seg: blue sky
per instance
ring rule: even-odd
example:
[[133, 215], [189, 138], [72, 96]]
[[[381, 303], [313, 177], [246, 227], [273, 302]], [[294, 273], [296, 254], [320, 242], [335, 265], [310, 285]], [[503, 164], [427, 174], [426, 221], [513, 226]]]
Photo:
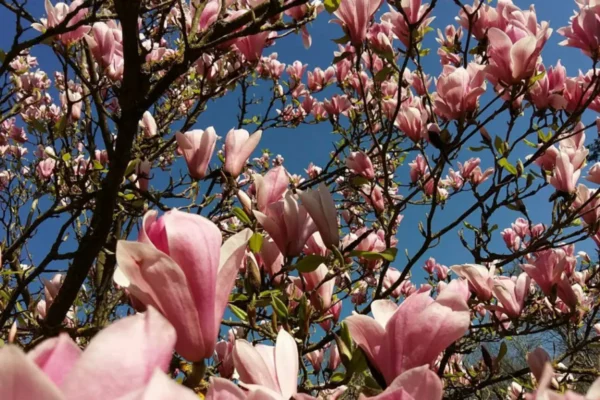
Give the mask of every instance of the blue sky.
[[[296, 129], [281, 129], [265, 131], [259, 149], [267, 148], [275, 154], [282, 154], [285, 159], [285, 167], [292, 173], [302, 173], [311, 161], [320, 166], [326, 163], [332, 148], [331, 144], [339, 139], [332, 131], [328, 122], [317, 125], [301, 126]], [[328, 23], [331, 18], [325, 11], [309, 28], [313, 38], [313, 46], [308, 50], [304, 49], [299, 36], [289, 36], [265, 51], [265, 56], [275, 50], [279, 55], [280, 61], [289, 64], [298, 59], [308, 64], [309, 71], [317, 66], [324, 69], [329, 66], [337, 45], [331, 40], [342, 36], [341, 28], [336, 24]], [[208, 109], [199, 119], [194, 128], [204, 129], [209, 126], [214, 126], [218, 134], [224, 137], [228, 130], [237, 124], [237, 94], [231, 93], [209, 105]], [[544, 50], [543, 57], [546, 65], [553, 65], [560, 58], [569, 75], [576, 75], [579, 68], [585, 71], [591, 67], [591, 62], [576, 49], [559, 47], [562, 37], [554, 32]], [[418, 277], [422, 277], [421, 267], [427, 257], [434, 257], [441, 263], [449, 265], [471, 261], [458, 240], [456, 233], [452, 232], [446, 236], [439, 246], [430, 250], [414, 269]], [[410, 253], [421, 243], [416, 228], [418, 221], [424, 220], [424, 208], [408, 208], [399, 231], [399, 256], [394, 266], [401, 269], [404, 263], [403, 256], [405, 247]], [[568, 0], [544, 0], [535, 2], [539, 21], [546, 19], [555, 30], [566, 25], [575, 7], [575, 2]], [[435, 28], [443, 28], [454, 21], [459, 9], [452, 0], [439, 0], [433, 15], [437, 18], [431, 25]], [[551, 192], [546, 190], [542, 196], [529, 202], [528, 209], [534, 222], [549, 222], [550, 212], [547, 199]], [[466, 194], [451, 201], [439, 215], [439, 225], [450, 220], [474, 201], [472, 195]], [[436, 53], [438, 45], [435, 41], [436, 33], [428, 33], [424, 46], [432, 49], [430, 55], [424, 58], [425, 71], [435, 76], [442, 70]], [[48, 48], [37, 47], [32, 54], [39, 57], [40, 65], [51, 77], [57, 65]], [[519, 214], [507, 211], [501, 213], [495, 220], [500, 226], [495, 239], [500, 249], [505, 249], [499, 231], [508, 226]], [[0, 17], [6, 33], [11, 32], [12, 20], [4, 13], [0, 13]], [[505, 126], [500, 119], [489, 126], [490, 133], [502, 132]], [[31, 244], [48, 247], [43, 229]], [[8, 49], [12, 38], [10, 34], [0, 35], [0, 48]], [[159, 189], [166, 180], [157, 171], [153, 186]], [[34, 15], [41, 17], [44, 13], [42, 0], [37, 0]], [[481, 153], [471, 154], [466, 149], [457, 160], [462, 161]], [[515, 0], [516, 5], [526, 9], [532, 1]], [[589, 141], [596, 137], [596, 132], [591, 130], [586, 133]], [[577, 248], [591, 251], [594, 247], [591, 243]], [[55, 232], [56, 225], [52, 223], [47, 225], [48, 232]], [[269, 89], [268, 85], [257, 89], [257, 94]], [[177, 166], [185, 169], [184, 163], [179, 159]], [[399, 173], [406, 177], [407, 166]], [[491, 163], [484, 161], [482, 167], [487, 168]], [[523, 150], [518, 156], [523, 158], [527, 151]], [[596, 116], [588, 115], [588, 122]], [[212, 166], [218, 160], [214, 156]], [[413, 160], [411, 155], [406, 162]], [[387, 4], [381, 10], [387, 10]]]

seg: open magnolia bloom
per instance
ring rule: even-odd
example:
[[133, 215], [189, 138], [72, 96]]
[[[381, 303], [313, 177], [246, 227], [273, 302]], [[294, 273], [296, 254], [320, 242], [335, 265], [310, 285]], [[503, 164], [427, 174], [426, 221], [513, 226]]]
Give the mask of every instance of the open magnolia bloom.
[[83, 351], [64, 333], [57, 337], [44, 341], [26, 355], [18, 347], [10, 345], [0, 349], [0, 388], [3, 400], [21, 400], [30, 399], [53, 400], [74, 400], [78, 399], [95, 400], [115, 399], [120, 400], [193, 400], [197, 398], [192, 391], [178, 384], [165, 374], [170, 362], [176, 338], [175, 331], [168, 321], [150, 306], [145, 313], [122, 319], [100, 332]]
[[362, 315], [352, 315], [346, 319], [351, 336], [363, 350], [376, 369], [382, 374], [386, 382], [390, 385], [403, 371], [429, 364], [447, 347], [466, 333], [470, 323], [470, 313], [462, 292], [456, 285], [448, 285], [435, 300], [426, 292], [411, 295], [399, 306], [388, 300], [377, 300], [372, 303], [373, 318]]
[[177, 332], [176, 351], [190, 361], [198, 361], [213, 356], [222, 317], [244, 256], [248, 240], [253, 232], [245, 230], [231, 237], [221, 246], [222, 238], [220, 230], [209, 220], [200, 216], [173, 210], [158, 219], [155, 211], [147, 212], [137, 242], [118, 241], [116, 254], [118, 265], [114, 278], [116, 283], [127, 289], [138, 305], [155, 307], [172, 323]]

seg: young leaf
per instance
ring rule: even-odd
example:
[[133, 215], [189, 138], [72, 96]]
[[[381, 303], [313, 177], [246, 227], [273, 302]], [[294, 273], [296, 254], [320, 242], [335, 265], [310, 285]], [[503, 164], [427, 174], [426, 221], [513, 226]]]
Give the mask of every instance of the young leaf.
[[315, 271], [321, 264], [327, 260], [327, 258], [323, 256], [317, 255], [308, 255], [299, 260], [298, 262], [294, 267], [300, 272], [306, 273]]

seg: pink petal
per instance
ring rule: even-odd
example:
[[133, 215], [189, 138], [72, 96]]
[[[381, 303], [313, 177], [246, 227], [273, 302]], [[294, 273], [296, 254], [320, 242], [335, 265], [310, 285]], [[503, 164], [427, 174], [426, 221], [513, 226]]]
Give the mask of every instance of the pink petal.
[[58, 337], [45, 340], [28, 353], [28, 358], [34, 361], [43, 372], [59, 387], [62, 383], [63, 379], [69, 372], [81, 356], [82, 352], [80, 349], [66, 333], [62, 333]]
[[[128, 289], [139, 300], [145, 304], [156, 305], [177, 331], [177, 351], [184, 357], [190, 360], [197, 361], [205, 357], [206, 347], [210, 348], [212, 353], [217, 338], [205, 338], [207, 326], [201, 324], [194, 300], [190, 292], [189, 282], [180, 267], [169, 257], [163, 253], [147, 245], [135, 242], [119, 241], [117, 245], [117, 261], [120, 269], [132, 284]], [[211, 311], [209, 324], [214, 323]]]
[[297, 393], [297, 381], [299, 366], [297, 346], [293, 337], [283, 329], [281, 329], [278, 334], [275, 349], [275, 362], [278, 381], [282, 396], [286, 399]]
[[211, 384], [209, 389], [206, 395], [205, 400], [246, 400], [246, 394], [237, 386], [232, 382], [226, 379], [215, 377], [211, 378]]
[[64, 380], [61, 388], [68, 399], [104, 400], [114, 398], [128, 394], [146, 386], [157, 368], [166, 370], [171, 360], [173, 347], [176, 337], [173, 327], [154, 308], [149, 308], [147, 312], [119, 320], [100, 332], [91, 342], [71, 371]]
[[17, 347], [9, 345], [0, 349], [0, 385], [3, 400], [22, 400], [29, 399], [52, 400], [65, 400], [65, 398], [51, 380]]

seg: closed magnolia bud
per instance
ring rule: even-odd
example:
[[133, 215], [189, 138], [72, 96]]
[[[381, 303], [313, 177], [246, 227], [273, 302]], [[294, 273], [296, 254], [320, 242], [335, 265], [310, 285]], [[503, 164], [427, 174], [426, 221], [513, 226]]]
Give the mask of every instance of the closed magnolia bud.
[[12, 325], [9, 332], [8, 337], [8, 343], [13, 344], [15, 341], [17, 334], [17, 321], [15, 320]]
[[480, 129], [480, 133], [484, 142], [489, 143], [491, 143], [491, 137], [485, 127], [481, 127]]
[[237, 195], [237, 197], [241, 204], [244, 210], [248, 215], [252, 215], [252, 202], [250, 198], [244, 191], [240, 190], [238, 190]]
[[247, 258], [246, 276], [249, 282], [254, 289], [259, 290], [262, 282], [261, 273], [253, 253], [248, 253]]

